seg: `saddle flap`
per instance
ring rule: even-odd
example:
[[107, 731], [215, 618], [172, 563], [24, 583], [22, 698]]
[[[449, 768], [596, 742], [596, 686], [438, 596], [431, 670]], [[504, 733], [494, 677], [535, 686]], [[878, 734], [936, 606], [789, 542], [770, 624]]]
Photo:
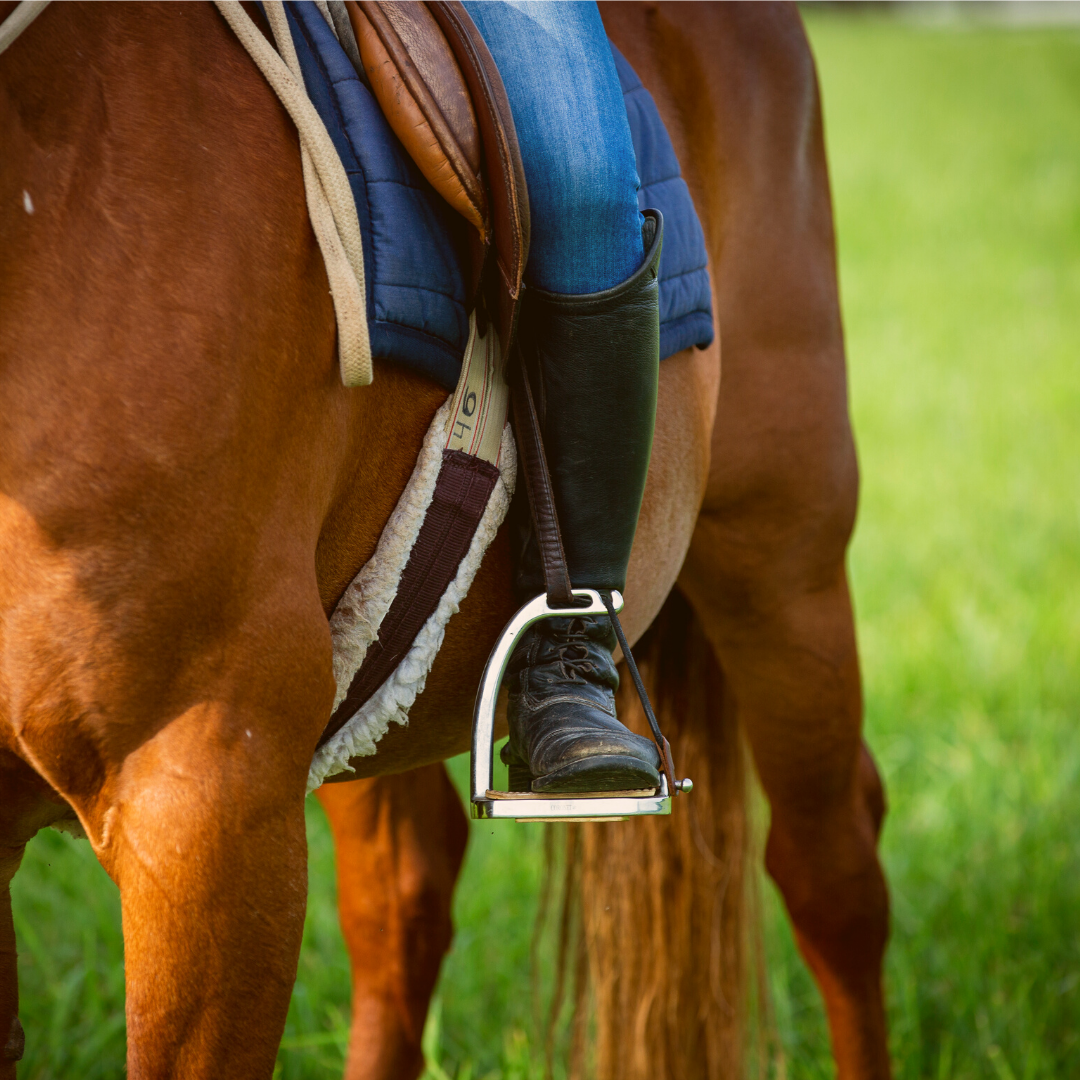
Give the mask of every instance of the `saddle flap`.
[[477, 230], [483, 245], [491, 238], [488, 202], [482, 175], [482, 152], [479, 128], [468, 85], [445, 36], [425, 4], [391, 0], [346, 0], [346, 6], [357, 40], [359, 52], [371, 89], [395, 135], [439, 195]]
[[[475, 298], [482, 282], [505, 356], [509, 351], [529, 244], [530, 222], [525, 176], [508, 99], [494, 60], [463, 5], [455, 0], [421, 3], [398, 0], [345, 0], [368, 81], [392, 130], [435, 190], [474, 227], [471, 236], [472, 281], [469, 296]], [[486, 253], [494, 247], [494, 273], [485, 273]]]
[[426, 5], [436, 19], [457, 59], [470, 90], [480, 126], [491, 202], [495, 256], [499, 280], [492, 302], [492, 310], [504, 355], [508, 355], [529, 247], [530, 231], [529, 203], [524, 168], [508, 98], [498, 69], [482, 37], [460, 0], [428, 0]]

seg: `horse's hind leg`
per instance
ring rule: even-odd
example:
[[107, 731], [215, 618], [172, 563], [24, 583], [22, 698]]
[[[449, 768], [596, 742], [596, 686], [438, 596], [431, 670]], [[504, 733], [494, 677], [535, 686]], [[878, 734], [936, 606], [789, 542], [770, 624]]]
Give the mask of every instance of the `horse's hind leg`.
[[[860, 677], [844, 558], [857, 504], [857, 466], [848, 417], [844, 352], [838, 300], [831, 210], [813, 65], [794, 14], [764, 5], [718, 5], [712, 13], [741, 27], [740, 48], [716, 63], [718, 70], [743, 72], [743, 88], [754, 97], [757, 128], [745, 121], [746, 108], [722, 131], [729, 170], [726, 213], [732, 225], [713, 258], [723, 349], [723, 373], [705, 503], [680, 580], [718, 654], [773, 812], [765, 860], [787, 903], [800, 947], [824, 994], [839, 1074], [845, 1080], [889, 1075], [880, 971], [889, 923], [887, 890], [875, 847], [885, 804], [880, 780], [861, 739], [862, 711]], [[773, 22], [791, 19], [790, 33], [777, 34]]]
[[[824, 995], [840, 1077], [848, 1080], [889, 1075], [880, 970], [887, 936], [887, 891], [875, 848], [885, 803], [878, 774], [861, 740], [862, 706], [854, 627], [845, 569], [845, 553], [854, 518], [858, 477], [846, 409], [843, 351], [832, 288], [801, 291], [827, 300], [820, 309], [798, 310], [799, 293], [778, 263], [770, 268], [779, 293], [766, 280], [746, 282], [758, 297], [778, 302], [733, 307], [724, 326], [724, 381], [720, 396], [709, 490], [680, 579], [720, 659], [773, 812], [765, 861], [784, 896], [801, 948]], [[797, 245], [787, 251], [793, 273], [825, 285], [833, 281], [831, 259], [800, 261]], [[753, 276], [756, 260], [747, 257], [740, 272]], [[771, 329], [753, 325], [755, 318], [771, 319]]]
[[465, 851], [468, 827], [459, 798], [441, 762], [403, 774], [322, 786], [317, 794], [329, 818], [335, 839], [339, 907], [342, 929], [350, 955], [353, 981], [352, 1027], [346, 1077], [350, 1080], [408, 1080], [420, 1075], [424, 1065], [420, 1042], [429, 1004], [444, 954], [450, 945], [452, 893]]
[[841, 1078], [888, 1076], [880, 968], [887, 935], [887, 893], [875, 846], [885, 806], [881, 782], [861, 738], [861, 693], [852, 614], [843, 558], [853, 515], [855, 475], [845, 427], [803, 441], [802, 452], [760, 446], [760, 454], [742, 454], [744, 472], [727, 473], [702, 514], [680, 582], [694, 605], [721, 660], [772, 811], [765, 863], [783, 893], [801, 948], [824, 994]]

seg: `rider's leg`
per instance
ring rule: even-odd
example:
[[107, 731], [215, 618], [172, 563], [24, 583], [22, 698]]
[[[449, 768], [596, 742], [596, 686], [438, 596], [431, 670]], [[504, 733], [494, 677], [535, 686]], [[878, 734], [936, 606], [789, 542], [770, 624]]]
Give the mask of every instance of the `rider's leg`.
[[621, 87], [596, 3], [501, 2], [466, 0], [465, 5], [495, 60], [508, 95], [526, 175], [530, 212], [530, 248], [526, 274], [527, 285], [563, 294], [589, 293], [618, 285], [638, 269], [643, 257], [636, 163]]
[[[659, 340], [657, 268], [660, 246], [654, 223], [638, 212], [636, 163], [622, 92], [596, 4], [467, 3], [501, 73], [511, 106], [529, 189], [531, 241], [518, 340], [537, 393], [545, 443], [571, 582], [576, 588], [623, 589], [650, 456], [655, 411]], [[538, 790], [609, 790], [657, 786], [658, 755], [651, 743], [627, 731], [615, 718], [613, 692], [618, 680], [612, 659], [616, 639], [606, 617], [543, 621], [522, 640], [511, 661], [510, 741], [503, 753], [519, 778]], [[525, 597], [544, 591], [534, 544], [523, 552], [517, 587]]]

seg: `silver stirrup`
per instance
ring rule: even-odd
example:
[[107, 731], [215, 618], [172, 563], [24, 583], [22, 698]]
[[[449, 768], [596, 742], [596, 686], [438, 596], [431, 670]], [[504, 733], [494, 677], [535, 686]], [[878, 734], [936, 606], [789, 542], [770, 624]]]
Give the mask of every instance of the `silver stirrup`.
[[[529, 627], [544, 618], [607, 614], [607, 610], [599, 593], [592, 589], [574, 590], [575, 597], [589, 600], [588, 606], [566, 609], [549, 607], [546, 594], [539, 595], [522, 607], [505, 627], [488, 659], [475, 701], [471, 761], [471, 817], [479, 819], [515, 819], [519, 821], [612, 821], [640, 815], [665, 815], [671, 813], [671, 799], [666, 776], [661, 772], [660, 786], [657, 790], [614, 793], [539, 794], [530, 792], [502, 792], [492, 790], [495, 709], [501, 681], [515, 645]], [[624, 599], [617, 590], [611, 593], [614, 611], [621, 611]], [[675, 782], [679, 791], [688, 793], [693, 786], [689, 778]]]

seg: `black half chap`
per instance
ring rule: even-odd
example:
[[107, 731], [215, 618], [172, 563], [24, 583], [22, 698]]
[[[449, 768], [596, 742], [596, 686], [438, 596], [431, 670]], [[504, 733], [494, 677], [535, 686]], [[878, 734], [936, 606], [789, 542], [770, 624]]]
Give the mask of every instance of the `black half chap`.
[[[536, 398], [571, 584], [576, 588], [623, 589], [649, 464], [655, 421], [659, 360], [659, 261], [662, 242], [662, 220], [657, 212], [648, 210], [643, 228], [646, 256], [634, 275], [611, 289], [587, 295], [560, 295], [533, 288], [525, 288], [517, 340]], [[545, 591], [536, 540], [530, 536], [520, 559], [517, 586], [523, 600]]]

